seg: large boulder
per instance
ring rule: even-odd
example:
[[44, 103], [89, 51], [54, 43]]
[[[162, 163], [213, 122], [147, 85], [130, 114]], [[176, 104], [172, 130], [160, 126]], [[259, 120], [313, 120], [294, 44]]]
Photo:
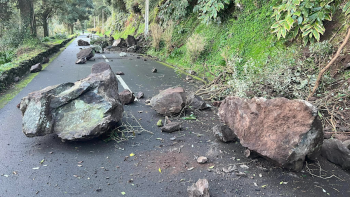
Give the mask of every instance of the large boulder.
[[305, 158], [314, 159], [319, 155], [322, 146], [323, 138], [322, 124], [318, 118], [317, 112], [317, 108], [305, 101], [301, 100], [289, 100], [285, 98], [278, 98], [269, 100], [262, 98], [254, 98], [250, 100], [234, 97], [227, 97], [220, 106], [218, 113], [222, 121], [232, 129], [239, 139], [241, 144], [251, 150], [271, 159], [281, 166], [292, 170], [299, 171], [302, 169]]
[[81, 39], [80, 39], [76, 42], [78, 42], [78, 46], [89, 46], [90, 44], [90, 43]]
[[23, 131], [27, 137], [42, 136], [48, 134], [55, 133], [63, 140], [74, 140], [89, 139], [100, 135], [108, 131], [122, 118], [123, 108], [118, 95], [118, 83], [115, 75], [108, 64], [103, 62], [93, 65], [91, 74], [87, 77], [74, 83], [66, 83], [54, 86], [50, 86], [44, 89], [31, 93], [26, 97], [22, 98], [20, 105], [23, 117], [22, 121]]
[[350, 168], [350, 150], [345, 146], [347, 145], [343, 143], [339, 140], [335, 139], [325, 139], [322, 146], [322, 156], [324, 157], [331, 162], [335, 164], [339, 165], [344, 169], [349, 170]]
[[83, 63], [87, 62], [82, 59], [89, 60], [93, 57], [94, 57], [95, 53], [95, 51], [91, 48], [87, 48], [85, 49], [81, 49], [77, 55], [76, 55], [78, 60], [76, 62], [80, 61], [81, 62], [85, 62]]
[[137, 44], [137, 42], [134, 36], [128, 35], [127, 40], [126, 38], [127, 47], [136, 46]]
[[119, 47], [126, 47], [127, 45], [126, 41], [122, 38], [121, 38], [119, 39], [118, 39], [114, 41], [112, 46]]
[[186, 99], [186, 94], [183, 88], [179, 87], [175, 88], [170, 88], [160, 92], [160, 93], [152, 98], [150, 103], [154, 110], [155, 109], [159, 114], [166, 115], [172, 115], [180, 113], [183, 108], [185, 107]]

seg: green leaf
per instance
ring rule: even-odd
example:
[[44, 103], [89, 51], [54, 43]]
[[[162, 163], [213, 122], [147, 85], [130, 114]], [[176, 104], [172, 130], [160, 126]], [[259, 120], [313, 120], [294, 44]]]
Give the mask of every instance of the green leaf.
[[298, 25], [300, 25], [303, 21], [303, 17], [301, 16], [299, 16], [297, 20], [298, 20]]
[[274, 23], [271, 27], [272, 29], [279, 28], [281, 26], [280, 23], [281, 22], [278, 22]]
[[301, 14], [301, 12], [299, 11], [292, 13], [297, 16], [300, 16]]
[[[291, 28], [294, 22], [294, 19], [290, 16], [287, 16], [285, 20], [288, 24]], [[288, 28], [288, 30], [289, 30], [289, 29]]]
[[286, 29], [282, 28], [281, 31], [281, 33], [282, 35], [284, 39], [286, 35]]
[[320, 39], [320, 35], [318, 31], [314, 29], [313, 30], [312, 32], [317, 41], [321, 40]]
[[122, 196], [123, 195], [127, 194], [125, 192], [121, 192]]

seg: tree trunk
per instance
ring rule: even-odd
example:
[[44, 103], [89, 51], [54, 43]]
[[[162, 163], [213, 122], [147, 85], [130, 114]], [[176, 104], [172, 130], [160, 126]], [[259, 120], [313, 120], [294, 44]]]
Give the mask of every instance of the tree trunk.
[[34, 9], [33, 0], [18, 0], [18, 6], [20, 10], [20, 14], [22, 25], [23, 30], [26, 32], [31, 32], [29, 33], [33, 36], [36, 36], [36, 23], [34, 13]]
[[48, 27], [48, 23], [46, 17], [43, 17], [42, 21], [43, 23], [44, 37], [48, 37], [49, 35]]

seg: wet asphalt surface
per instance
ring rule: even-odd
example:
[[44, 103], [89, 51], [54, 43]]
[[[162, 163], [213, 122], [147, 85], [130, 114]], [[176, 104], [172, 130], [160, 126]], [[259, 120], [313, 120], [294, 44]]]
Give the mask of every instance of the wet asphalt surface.
[[[308, 164], [304, 171], [296, 173], [281, 169], [263, 158], [245, 158], [243, 153], [245, 149], [238, 143], [223, 143], [215, 139], [211, 133], [212, 127], [219, 123], [215, 108], [202, 111], [195, 111], [198, 120], [182, 120], [175, 116], [170, 119], [182, 122], [183, 130], [173, 133], [161, 133], [156, 124], [158, 120], [164, 118], [156, 113], [152, 108], [143, 102], [167, 87], [182, 86], [188, 91], [195, 91], [201, 83], [189, 83], [184, 80], [184, 76], [178, 76], [173, 70], [146, 57], [137, 58], [138, 54], [129, 54], [125, 57], [121, 58], [118, 53], [96, 54], [95, 61], [89, 61], [85, 64], [75, 65], [75, 55], [81, 47], [77, 46], [77, 40], [82, 38], [88, 40], [85, 36], [80, 36], [71, 44], [47, 67], [36, 77], [11, 101], [0, 111], [0, 197], [25, 196], [148, 196], [188, 196], [186, 189], [200, 178], [208, 178], [211, 196], [217, 197], [226, 196], [350, 196], [350, 174], [320, 157], [318, 162]], [[93, 64], [105, 60], [102, 54], [106, 57], [114, 72], [121, 71], [125, 73], [122, 77], [131, 90], [136, 93], [140, 91], [144, 92], [145, 98], [125, 107], [125, 113], [121, 124], [133, 126], [123, 127], [124, 135], [129, 136], [127, 141], [109, 140], [107, 135], [94, 140], [82, 142], [63, 142], [53, 134], [42, 137], [28, 138], [22, 133], [21, 118], [21, 112], [16, 107], [21, 98], [32, 92], [49, 86], [67, 82], [74, 82], [89, 75]], [[235, 164], [240, 172], [245, 172], [247, 176], [238, 176], [233, 173], [222, 172], [223, 168]], [[210, 161], [205, 164], [197, 164], [195, 158], [199, 156], [206, 156]], [[150, 72], [153, 67], [158, 69], [157, 73]], [[242, 164], [247, 165], [249, 169], [240, 168]], [[120, 86], [118, 90], [122, 91], [124, 87]], [[321, 177], [312, 176], [310, 172], [316, 175]]]

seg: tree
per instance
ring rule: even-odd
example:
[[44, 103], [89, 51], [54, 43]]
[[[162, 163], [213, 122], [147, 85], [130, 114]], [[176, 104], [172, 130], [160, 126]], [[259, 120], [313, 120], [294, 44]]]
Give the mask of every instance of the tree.
[[28, 32], [29, 29], [31, 35], [34, 36], [36, 36], [37, 32], [36, 31], [36, 22], [34, 12], [34, 0], [18, 0], [17, 3], [18, 3], [17, 5], [20, 11], [20, 15], [22, 24], [22, 29], [23, 27], [24, 32]]
[[38, 1], [37, 4], [36, 15], [39, 20], [40, 25], [43, 26], [44, 33], [44, 37], [48, 37], [49, 36], [48, 25], [48, 21], [52, 16], [58, 12], [58, 10], [64, 10], [65, 6], [65, 4], [64, 0], [40, 0], [42, 1]]
[[64, 23], [67, 27], [69, 33], [73, 35], [74, 29], [74, 23], [78, 21], [82, 22], [89, 19], [89, 15], [91, 14], [91, 10], [93, 9], [93, 4], [91, 0], [71, 0], [69, 4], [67, 2], [64, 7], [60, 12], [59, 17], [60, 21]]

